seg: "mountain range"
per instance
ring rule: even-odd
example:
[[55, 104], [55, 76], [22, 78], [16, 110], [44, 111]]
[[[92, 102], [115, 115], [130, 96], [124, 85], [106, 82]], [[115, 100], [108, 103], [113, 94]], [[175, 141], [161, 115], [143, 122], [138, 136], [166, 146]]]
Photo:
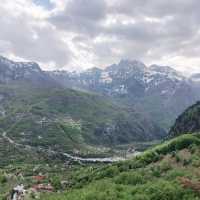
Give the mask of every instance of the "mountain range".
[[48, 73], [53, 79], [66, 87], [86, 91], [93, 92], [104, 95], [111, 98], [115, 101], [133, 108], [144, 115], [149, 117], [160, 126], [166, 130], [168, 130], [175, 120], [177, 116], [183, 112], [187, 107], [193, 104], [200, 99], [200, 74], [195, 74], [190, 77], [185, 76], [171, 67], [167, 66], [152, 65], [148, 67], [140, 61], [132, 60], [121, 60], [118, 64], [114, 64], [103, 69], [97, 68], [93, 68], [79, 73], [63, 71], [52, 71]]
[[95, 68], [89, 69], [79, 73], [75, 72], [61, 71], [43, 71], [37, 63], [29, 62], [14, 62], [4, 57], [0, 57], [0, 122], [1, 133], [6, 133], [9, 138], [23, 145], [27, 145], [39, 147], [49, 148], [60, 151], [85, 152], [95, 153], [97, 151], [96, 147], [99, 146], [112, 148], [116, 145], [123, 144], [128, 144], [134, 141], [146, 141], [164, 138], [167, 134], [169, 128], [182, 111], [200, 99], [199, 88], [200, 90], [199, 73], [188, 78], [170, 67], [154, 65], [148, 67], [140, 61], [122, 60], [117, 64], [112, 65], [104, 69]]
[[74, 89], [63, 87], [60, 81], [56, 80], [48, 73], [42, 70], [37, 63], [18, 62], [14, 62], [1, 56], [0, 61], [0, 123], [1, 137], [6, 136], [9, 140], [21, 145], [49, 149], [64, 152], [81, 153], [85, 152], [94, 153], [100, 153], [105, 148], [96, 148], [99, 147], [114, 148], [115, 145], [131, 143], [133, 141], [146, 141], [163, 138], [166, 134], [163, 129], [148, 117], [139, 112], [132, 107], [124, 104], [120, 104], [114, 101], [108, 96], [88, 91], [79, 91]]

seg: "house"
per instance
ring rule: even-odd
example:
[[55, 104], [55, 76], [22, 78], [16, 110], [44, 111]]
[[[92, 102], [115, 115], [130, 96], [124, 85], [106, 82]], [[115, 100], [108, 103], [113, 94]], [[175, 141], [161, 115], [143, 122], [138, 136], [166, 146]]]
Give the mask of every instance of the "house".
[[17, 186], [13, 188], [13, 189], [11, 193], [11, 200], [23, 200], [25, 195], [26, 191], [24, 188], [24, 186], [25, 185], [21, 184]]
[[40, 175], [36, 176], [32, 176], [34, 177], [32, 178], [38, 182], [40, 182], [46, 179], [46, 176]]

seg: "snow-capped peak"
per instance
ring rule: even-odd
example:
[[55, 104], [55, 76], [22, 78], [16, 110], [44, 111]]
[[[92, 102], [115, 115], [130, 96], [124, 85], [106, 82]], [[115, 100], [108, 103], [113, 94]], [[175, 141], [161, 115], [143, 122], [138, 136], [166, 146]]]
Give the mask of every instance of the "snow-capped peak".
[[148, 67], [151, 68], [149, 69], [156, 71], [165, 73], [164, 72], [166, 73], [169, 72], [176, 72], [176, 70], [168, 66], [162, 66], [154, 64]]
[[152, 65], [149, 67], [149, 71], [153, 74], [155, 74], [153, 75], [157, 74], [166, 78], [173, 80], [178, 80], [180, 81], [186, 78], [180, 73], [171, 67], [167, 66], [163, 66], [155, 65], [156, 64]]

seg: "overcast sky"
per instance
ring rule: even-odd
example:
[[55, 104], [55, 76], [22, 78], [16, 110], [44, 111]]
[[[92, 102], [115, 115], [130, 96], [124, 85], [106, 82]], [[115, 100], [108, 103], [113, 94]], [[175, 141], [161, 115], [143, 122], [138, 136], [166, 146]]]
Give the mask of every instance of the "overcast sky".
[[200, 72], [200, 0], [7, 0], [0, 4], [0, 54], [16, 60], [27, 60], [39, 62], [44, 69], [82, 69], [95, 66], [100, 67], [104, 67], [117, 62], [121, 59], [138, 59], [149, 65], [153, 63], [172, 66], [179, 70], [190, 73], [195, 72]]

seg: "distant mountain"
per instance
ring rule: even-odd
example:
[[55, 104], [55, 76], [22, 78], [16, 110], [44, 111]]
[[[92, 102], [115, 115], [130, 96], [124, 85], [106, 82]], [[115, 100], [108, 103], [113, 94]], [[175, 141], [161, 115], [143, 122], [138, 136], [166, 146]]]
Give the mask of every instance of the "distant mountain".
[[38, 65], [34, 63], [20, 63], [11, 61], [5, 58], [0, 58], [0, 113], [0, 138], [5, 134], [12, 140], [19, 144], [32, 146], [60, 151], [75, 152], [88, 152], [97, 153], [96, 147], [113, 147], [119, 144], [127, 144], [133, 141], [145, 141], [159, 139], [165, 136], [166, 132], [158, 126], [152, 120], [133, 109], [126, 106], [122, 106], [101, 95], [83, 92], [64, 88], [48, 74], [40, 69]]
[[133, 107], [140, 112], [150, 116], [155, 121], [167, 130], [170, 127], [176, 118], [183, 110], [197, 101], [200, 97], [199, 88], [200, 90], [200, 83], [198, 83], [192, 78], [187, 78], [169, 66], [162, 66], [154, 65], [147, 67], [140, 61], [121, 60], [118, 64], [111, 65], [103, 70], [102, 69], [94, 68], [79, 73], [62, 71], [49, 72], [50, 76], [64, 86], [70, 88], [95, 92], [111, 97], [122, 103]]
[[200, 130], [200, 102], [197, 102], [197, 103], [191, 106], [184, 111], [177, 119], [175, 123], [172, 127], [169, 133], [169, 135], [174, 137], [182, 134], [189, 133], [199, 132]]
[[13, 83], [13, 85], [15, 81], [28, 81], [35, 85], [52, 86], [56, 86], [58, 83], [52, 79], [49, 75], [42, 71], [38, 64], [33, 62], [15, 62], [8, 59], [4, 57], [0, 56], [0, 83], [3, 84]]
[[168, 88], [173, 86], [179, 82], [184, 80], [185, 77], [180, 74], [173, 69], [168, 67], [153, 65], [148, 68], [141, 62], [137, 61], [121, 60], [119, 64], [115, 64], [110, 66], [103, 70], [97, 68], [93, 68], [85, 71], [81, 73], [72, 73], [64, 71], [54, 71], [49, 73], [53, 78], [68, 87], [79, 87], [110, 95], [114, 95], [118, 96], [125, 95], [131, 95], [135, 98], [147, 95], [153, 91], [153, 92], [165, 94], [172, 91], [162, 90], [165, 86], [167, 90]]

